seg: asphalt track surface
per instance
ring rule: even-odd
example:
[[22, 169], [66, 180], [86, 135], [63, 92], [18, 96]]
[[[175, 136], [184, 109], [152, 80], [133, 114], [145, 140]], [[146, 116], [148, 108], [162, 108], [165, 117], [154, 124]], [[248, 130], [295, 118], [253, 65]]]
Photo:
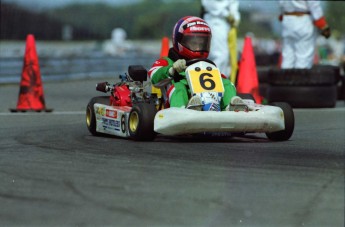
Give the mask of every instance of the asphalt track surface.
[[202, 139], [196, 138], [159, 137], [153, 142], [135, 142], [130, 140], [112, 137], [95, 137], [90, 135], [85, 124], [85, 107], [90, 98], [101, 94], [95, 90], [95, 83], [103, 80], [86, 79], [81, 81], [48, 82], [44, 84], [46, 106], [55, 110], [51, 113], [10, 113], [8, 109], [16, 107], [20, 85], [0, 85], [0, 226], [333, 226], [344, 227], [344, 164], [345, 134], [345, 109], [343, 101], [338, 101], [336, 109], [295, 109], [296, 127], [291, 140], [284, 142], [272, 142], [266, 139], [265, 134], [250, 134], [243, 137]]

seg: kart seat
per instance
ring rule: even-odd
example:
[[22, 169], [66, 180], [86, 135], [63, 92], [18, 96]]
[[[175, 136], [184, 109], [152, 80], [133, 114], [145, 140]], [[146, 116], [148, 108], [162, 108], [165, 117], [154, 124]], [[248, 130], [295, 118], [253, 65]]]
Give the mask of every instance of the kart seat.
[[141, 65], [130, 65], [128, 68], [128, 72], [130, 77], [135, 81], [140, 81], [142, 83], [147, 80], [147, 70]]

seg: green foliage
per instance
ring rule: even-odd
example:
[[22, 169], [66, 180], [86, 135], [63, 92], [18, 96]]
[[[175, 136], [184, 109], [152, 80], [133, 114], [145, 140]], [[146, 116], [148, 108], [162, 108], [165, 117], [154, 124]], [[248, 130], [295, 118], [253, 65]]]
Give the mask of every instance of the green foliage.
[[250, 32], [250, 33], [254, 33], [256, 37], [266, 38], [273, 37], [272, 31], [271, 24], [267, 22], [257, 22], [250, 19], [251, 13], [252, 12], [246, 11], [241, 11], [241, 20], [240, 24], [238, 28], [238, 36], [241, 37], [245, 37], [246, 34]]
[[87, 28], [92, 32], [100, 35], [105, 38], [109, 38], [112, 30], [117, 27], [121, 27], [125, 29], [130, 39], [153, 39], [160, 38], [163, 36], [170, 36], [173, 27], [177, 20], [182, 17], [188, 15], [195, 15], [199, 16], [200, 12], [200, 5], [199, 1], [159, 1], [146, 0], [137, 4], [118, 7], [114, 7], [103, 4], [90, 4], [86, 5], [76, 4], [70, 5], [66, 7], [57, 9], [47, 12], [51, 16], [67, 24], [80, 27]]
[[[61, 8], [52, 10], [47, 12], [48, 16], [51, 16], [62, 23], [89, 30], [89, 32], [96, 34], [105, 39], [109, 39], [111, 35], [111, 31], [118, 26], [124, 28], [127, 32], [129, 39], [159, 39], [163, 36], [170, 37], [173, 27], [177, 20], [184, 16], [191, 15], [199, 16], [201, 8], [200, 0], [143, 0], [135, 4], [120, 6], [119, 7], [99, 3], [95, 4], [74, 4]], [[274, 38], [276, 34], [273, 34], [271, 22], [278, 19], [272, 13], [272, 21], [260, 22], [251, 20], [253, 12], [245, 11], [241, 10], [241, 22], [238, 31], [239, 37], [244, 37], [248, 32], [252, 32], [258, 37]], [[326, 18], [333, 30], [337, 30], [341, 33], [345, 33], [345, 16], [344, 12], [345, 1], [327, 1], [325, 10]]]
[[[123, 27], [127, 32], [129, 39], [159, 39], [164, 36], [170, 37], [172, 32], [173, 27], [177, 20], [184, 16], [191, 15], [200, 16], [200, 12], [201, 8], [200, 1], [176, 0], [171, 1], [165, 0], [145, 0], [137, 4], [118, 7], [114, 7], [103, 4], [75, 4], [62, 8], [53, 10], [47, 13], [58, 20], [70, 25], [88, 29], [93, 33], [97, 34], [106, 39], [110, 37], [112, 30], [117, 27]], [[254, 23], [248, 19], [250, 18], [250, 12], [241, 12], [242, 18], [238, 34], [243, 37], [248, 31], [252, 32], [261, 37], [266, 37], [271, 35], [271, 29], [269, 24], [264, 24]]]
[[343, 1], [327, 1], [327, 7], [325, 11], [326, 19], [332, 29], [332, 30], [337, 31], [341, 34], [345, 34], [345, 13], [344, 15], [345, 2]]

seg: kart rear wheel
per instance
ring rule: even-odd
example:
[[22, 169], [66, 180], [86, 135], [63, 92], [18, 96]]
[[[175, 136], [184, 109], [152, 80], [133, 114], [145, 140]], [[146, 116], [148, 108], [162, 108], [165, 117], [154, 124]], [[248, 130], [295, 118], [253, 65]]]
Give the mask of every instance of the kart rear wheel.
[[95, 97], [90, 100], [87, 106], [86, 111], [86, 123], [87, 127], [91, 134], [95, 136], [98, 136], [102, 133], [97, 132], [96, 129], [96, 122], [94, 108], [94, 104], [97, 103], [105, 104], [109, 104], [109, 96], [98, 96], [100, 97]]
[[283, 111], [284, 117], [285, 129], [280, 131], [274, 132], [266, 133], [266, 135], [270, 140], [277, 141], [283, 141], [287, 140], [292, 136], [294, 129], [295, 120], [294, 119], [294, 115], [293, 111], [291, 107], [288, 103], [280, 102], [275, 102], [277, 103], [273, 103], [270, 105], [280, 107]]
[[156, 133], [154, 131], [154, 118], [156, 114], [157, 110], [156, 109], [155, 104], [145, 103], [139, 103], [134, 105], [129, 115], [128, 120], [128, 128], [130, 136], [135, 140], [140, 141], [152, 141], [156, 137]]

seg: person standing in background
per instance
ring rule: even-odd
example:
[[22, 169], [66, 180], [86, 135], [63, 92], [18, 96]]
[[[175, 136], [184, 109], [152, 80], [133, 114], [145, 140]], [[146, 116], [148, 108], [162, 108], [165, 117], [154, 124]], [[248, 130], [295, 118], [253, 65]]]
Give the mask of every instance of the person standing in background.
[[208, 23], [212, 31], [211, 49], [210, 50], [209, 59], [215, 62], [215, 63], [222, 73], [223, 72], [228, 78], [230, 75], [229, 51], [228, 42], [228, 35], [231, 27], [237, 27], [240, 21], [239, 4], [239, 0], [201, 0], [202, 8], [202, 16], [204, 20]]
[[307, 69], [312, 68], [315, 53], [315, 49], [317, 34], [315, 27], [319, 30], [320, 34], [327, 38], [331, 35], [330, 28], [325, 18], [319, 1], [317, 0], [309, 1], [311, 0], [281, 0], [279, 1], [281, 12], [279, 19], [282, 23], [282, 61], [281, 68], [305, 68]]

